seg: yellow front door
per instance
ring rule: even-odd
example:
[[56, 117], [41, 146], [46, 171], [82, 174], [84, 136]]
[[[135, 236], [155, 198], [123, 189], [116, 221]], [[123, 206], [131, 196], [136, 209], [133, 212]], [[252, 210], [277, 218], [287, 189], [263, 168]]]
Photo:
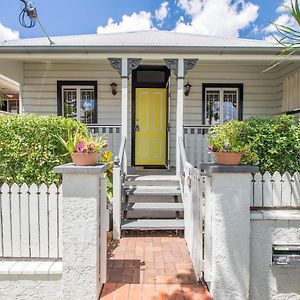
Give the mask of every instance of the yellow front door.
[[166, 89], [162, 88], [137, 88], [136, 92], [135, 113], [136, 111], [135, 122], [135, 165], [161, 166], [165, 166], [167, 158], [166, 150], [167, 138], [167, 102]]

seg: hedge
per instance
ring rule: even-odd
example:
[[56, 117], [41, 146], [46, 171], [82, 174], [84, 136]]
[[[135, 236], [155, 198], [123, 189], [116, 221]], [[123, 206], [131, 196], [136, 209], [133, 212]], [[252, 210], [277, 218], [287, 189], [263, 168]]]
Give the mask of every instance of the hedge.
[[287, 171], [293, 173], [300, 170], [300, 122], [291, 116], [282, 115], [277, 117], [267, 118], [261, 118], [253, 117], [245, 121], [245, 125], [242, 137], [246, 143], [249, 143], [252, 152], [254, 152], [259, 158], [258, 164], [260, 168], [260, 172], [264, 173], [266, 170], [273, 174], [276, 170], [282, 174]]
[[66, 153], [65, 149], [58, 140], [57, 136], [67, 137], [68, 130], [77, 130], [87, 131], [86, 126], [72, 119], [67, 119], [63, 117], [30, 115], [23, 115], [21, 116], [15, 115], [13, 116], [5, 116], [0, 118], [0, 184], [4, 182], [11, 183], [15, 182], [19, 184], [25, 183], [29, 184], [34, 183], [39, 184], [44, 183], [49, 184], [53, 183], [58, 184], [61, 182], [61, 176], [52, 172], [53, 167], [70, 161], [70, 157]]

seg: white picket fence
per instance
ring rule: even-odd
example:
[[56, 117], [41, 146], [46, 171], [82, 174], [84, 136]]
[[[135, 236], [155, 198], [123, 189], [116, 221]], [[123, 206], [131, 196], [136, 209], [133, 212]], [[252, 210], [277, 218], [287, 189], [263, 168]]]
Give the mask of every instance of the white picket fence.
[[61, 211], [60, 207], [61, 203], [61, 188], [53, 184], [48, 187], [44, 184], [38, 186], [34, 184], [30, 186], [24, 184], [21, 186], [14, 184], [11, 186], [4, 184], [0, 187], [0, 257], [43, 258], [58, 258], [62, 256], [61, 249]]
[[279, 172], [275, 172], [272, 176], [269, 172], [263, 173], [265, 174], [257, 173], [253, 178], [253, 198], [252, 207], [285, 207], [300, 208], [300, 175], [298, 172], [292, 175], [287, 172], [285, 172], [282, 176]]

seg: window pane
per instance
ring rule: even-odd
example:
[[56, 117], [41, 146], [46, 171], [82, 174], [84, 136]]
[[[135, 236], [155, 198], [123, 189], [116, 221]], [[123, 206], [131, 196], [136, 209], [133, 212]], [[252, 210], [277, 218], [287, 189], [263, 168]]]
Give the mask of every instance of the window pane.
[[212, 91], [207, 91], [206, 94], [206, 115], [205, 117], [206, 121], [206, 125], [210, 125], [219, 124], [220, 122], [220, 91], [216, 90]]
[[81, 105], [80, 110], [80, 121], [86, 124], [92, 124], [93, 122], [96, 118], [96, 101], [95, 96], [94, 89], [81, 89], [81, 96], [80, 101]]
[[165, 72], [163, 71], [137, 71], [137, 82], [140, 83], [164, 83], [165, 81]]
[[63, 109], [64, 113], [64, 117], [70, 118], [68, 117], [75, 118], [76, 120], [77, 116], [77, 90], [75, 89], [63, 89], [63, 105], [64, 105]]
[[223, 121], [225, 122], [229, 122], [229, 121], [234, 119], [238, 119], [237, 97], [237, 91], [233, 91], [224, 91], [223, 113]]

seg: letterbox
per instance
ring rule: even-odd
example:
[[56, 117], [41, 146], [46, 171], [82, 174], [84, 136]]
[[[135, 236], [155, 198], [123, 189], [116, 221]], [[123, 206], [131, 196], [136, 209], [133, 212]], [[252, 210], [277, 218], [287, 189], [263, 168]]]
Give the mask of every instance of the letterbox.
[[286, 267], [300, 267], [300, 244], [273, 244], [272, 249], [272, 259], [273, 265], [277, 266]]

